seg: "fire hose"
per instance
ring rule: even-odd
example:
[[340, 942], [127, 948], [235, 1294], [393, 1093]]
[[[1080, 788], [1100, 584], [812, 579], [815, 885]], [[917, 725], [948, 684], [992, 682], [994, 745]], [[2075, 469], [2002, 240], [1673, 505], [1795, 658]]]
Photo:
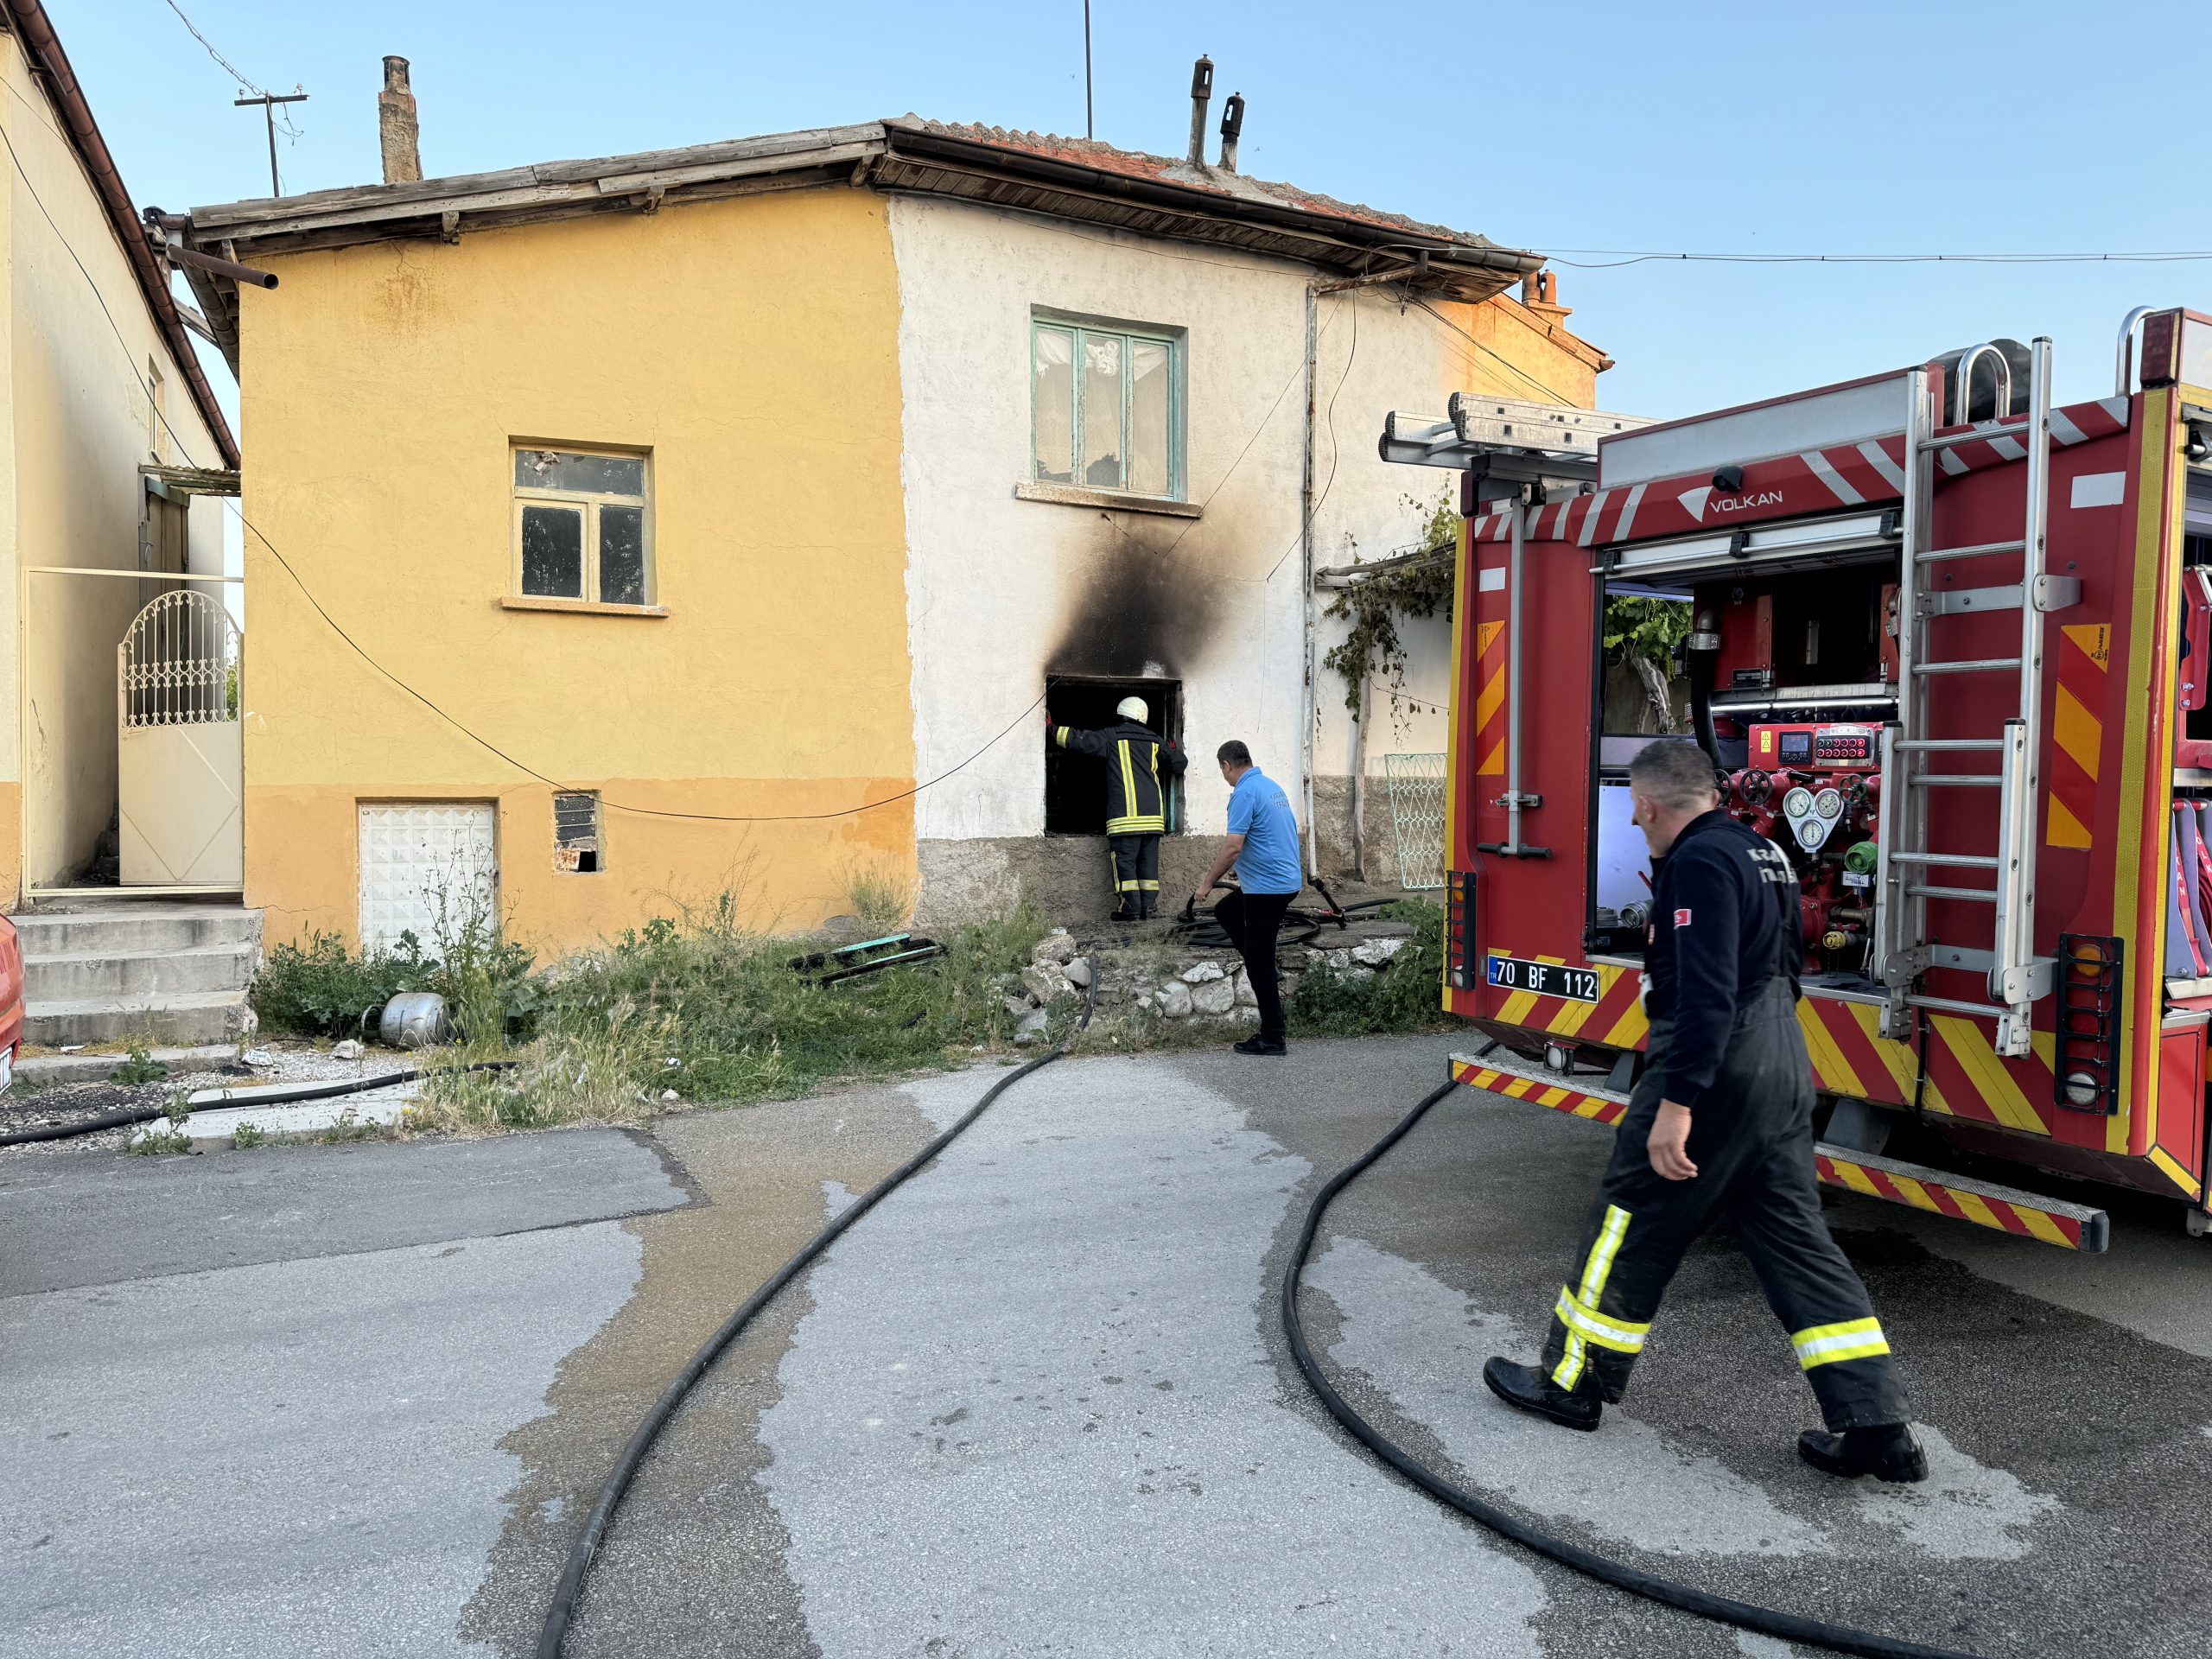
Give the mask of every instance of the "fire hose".
[[1448, 1479], [1387, 1437], [1344, 1398], [1325, 1375], [1309, 1344], [1298, 1308], [1298, 1288], [1324, 1217], [1336, 1198], [1408, 1134], [1433, 1107], [1462, 1085], [1448, 1081], [1422, 1099], [1389, 1131], [1322, 1186], [1310, 1205], [1281, 1287], [1281, 1319], [1294, 1357], [1310, 1388], [1338, 1423], [1384, 1464], [1442, 1504], [1523, 1548], [1601, 1582], [1696, 1616], [1785, 1641], [1877, 1659], [1974, 1659], [1969, 1654], [1880, 1635], [1735, 1600], [1648, 1573], [1542, 1530]]

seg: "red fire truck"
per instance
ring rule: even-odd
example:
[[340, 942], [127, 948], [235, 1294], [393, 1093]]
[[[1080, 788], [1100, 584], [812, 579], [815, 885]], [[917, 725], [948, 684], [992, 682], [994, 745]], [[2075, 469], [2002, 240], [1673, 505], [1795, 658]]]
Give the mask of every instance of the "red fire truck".
[[2194, 1233], [2208, 1230], [2207, 1034], [2212, 990], [2212, 316], [2143, 308], [2121, 329], [2113, 396], [2054, 409], [2050, 341], [1993, 340], [1894, 372], [1666, 423], [1460, 397], [1442, 422], [1389, 417], [1383, 456], [1463, 471], [1446, 838], [1449, 925], [1446, 1005], [1496, 1042], [1452, 1065], [1463, 1082], [1608, 1123], [1622, 1114], [1647, 1033], [1638, 982], [1650, 871], [1627, 808], [1625, 765], [1650, 737], [1605, 731], [1601, 621], [1612, 595], [1651, 595], [1689, 607], [1685, 658], [1693, 732], [1714, 759], [1725, 809], [1777, 842], [1796, 870], [1807, 955], [1800, 1017], [1822, 1096], [1821, 1179], [1836, 1186], [2072, 1249], [2103, 1249], [2108, 1227], [2094, 1185], [2046, 1197], [2012, 1184], [2099, 1184], [2175, 1198]]

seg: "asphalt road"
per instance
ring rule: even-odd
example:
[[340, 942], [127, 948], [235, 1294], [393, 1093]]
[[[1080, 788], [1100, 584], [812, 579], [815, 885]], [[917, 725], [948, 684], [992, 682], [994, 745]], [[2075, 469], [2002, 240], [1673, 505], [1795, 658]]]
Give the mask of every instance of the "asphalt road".
[[[1020, 1084], [935, 1166], [869, 1216], [718, 1366], [648, 1464], [601, 1554], [571, 1653], [779, 1656], [1770, 1655], [1789, 1651], [1597, 1587], [1440, 1512], [1345, 1440], [1306, 1395], [1275, 1328], [1274, 1288], [1310, 1191], [1439, 1078], [1447, 1039], [1303, 1046], [1287, 1065], [1215, 1055], [1068, 1060]], [[0, 1164], [0, 1656], [527, 1653], [569, 1539], [637, 1416], [700, 1338], [828, 1215], [974, 1100], [988, 1072], [660, 1122], [651, 1136], [584, 1131], [464, 1144], [268, 1149], [158, 1161], [95, 1155]], [[1830, 1211], [1901, 1355], [1937, 1478], [1910, 1491], [1824, 1480], [1793, 1456], [1811, 1397], [1731, 1242], [1710, 1239], [1685, 1264], [1628, 1401], [1589, 1436], [1508, 1414], [1479, 1385], [1484, 1355], [1533, 1351], [1609, 1136], [1522, 1103], [1462, 1092], [1340, 1201], [1308, 1283], [1308, 1325], [1361, 1407], [1447, 1471], [1577, 1541], [1725, 1594], [1994, 1656], [2064, 1651], [2202, 1654], [2212, 1460], [2212, 1249], [2152, 1208], [2118, 1214], [2112, 1254], [2088, 1260], [1847, 1198]]]

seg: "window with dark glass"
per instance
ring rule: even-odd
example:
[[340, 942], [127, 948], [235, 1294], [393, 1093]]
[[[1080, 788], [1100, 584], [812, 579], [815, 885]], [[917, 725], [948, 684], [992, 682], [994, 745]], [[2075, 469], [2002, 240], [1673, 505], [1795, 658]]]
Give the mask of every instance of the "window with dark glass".
[[516, 446], [513, 480], [517, 592], [524, 596], [643, 607], [653, 603], [647, 464], [640, 454]]

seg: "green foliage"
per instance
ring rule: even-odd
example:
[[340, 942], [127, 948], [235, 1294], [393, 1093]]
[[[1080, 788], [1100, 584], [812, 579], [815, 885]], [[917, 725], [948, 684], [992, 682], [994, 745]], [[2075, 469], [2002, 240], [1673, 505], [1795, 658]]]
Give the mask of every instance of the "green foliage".
[[304, 947], [281, 944], [270, 951], [249, 994], [263, 1028], [274, 1034], [342, 1037], [360, 1035], [365, 1014], [373, 1014], [395, 995], [414, 991], [434, 991], [445, 997], [452, 1022], [466, 1038], [493, 1042], [529, 1031], [542, 1001], [542, 987], [531, 976], [533, 957], [527, 947], [507, 938], [486, 913], [454, 914], [442, 905], [435, 920], [438, 955], [428, 956], [412, 931], [402, 933], [397, 949], [354, 953], [340, 936], [315, 931]]
[[652, 920], [567, 963], [557, 976], [540, 984], [534, 1039], [511, 1071], [435, 1071], [411, 1120], [424, 1126], [462, 1130], [530, 1127], [579, 1120], [620, 1121], [658, 1110], [664, 1090], [691, 1101], [741, 1102], [799, 1096], [830, 1078], [876, 1076], [964, 1060], [976, 1050], [1002, 1045], [1014, 1023], [1003, 1005], [1007, 985], [1046, 929], [1029, 908], [950, 931], [945, 957], [825, 986], [788, 966], [809, 944], [762, 937], [740, 925], [735, 896], [725, 893], [707, 906]]
[[1334, 592], [1324, 615], [1352, 624], [1344, 639], [1324, 655], [1324, 665], [1340, 675], [1346, 683], [1345, 705], [1356, 715], [1363, 715], [1365, 687], [1378, 674], [1390, 684], [1394, 703], [1402, 690], [1407, 656], [1397, 630], [1397, 620], [1451, 614], [1460, 518], [1448, 493], [1429, 507], [1413, 496], [1402, 497], [1402, 505], [1427, 513], [1413, 550], [1420, 556]]
[[125, 1059], [110, 1075], [110, 1081], [122, 1085], [134, 1085], [159, 1081], [168, 1076], [168, 1068], [164, 1063], [153, 1059], [144, 1042], [135, 1039], [129, 1046]]
[[[1382, 917], [1412, 924], [1416, 932], [1385, 968], [1368, 975], [1339, 972], [1318, 962], [1302, 976], [1286, 1008], [1292, 1034], [1352, 1036], [1440, 1029], [1450, 1023], [1441, 1007], [1445, 914], [1441, 906], [1408, 899], [1383, 907]], [[1325, 932], [1313, 942], [1316, 950], [1328, 949]]]
[[1670, 673], [1674, 656], [1691, 630], [1693, 606], [1686, 602], [1638, 595], [1615, 595], [1606, 600], [1602, 642], [1609, 658], [1624, 661], [1637, 656], [1651, 662], [1664, 673]]
[[258, 1125], [241, 1120], [234, 1128], [230, 1140], [233, 1149], [245, 1150], [257, 1148], [264, 1145], [268, 1138], [266, 1131]]
[[364, 1014], [378, 1009], [402, 992], [429, 989], [440, 964], [425, 956], [413, 933], [402, 934], [399, 950], [355, 954], [339, 935], [316, 931], [303, 946], [281, 943], [270, 950], [249, 993], [262, 1028], [270, 1033], [309, 1036], [350, 1036], [359, 1034]]

